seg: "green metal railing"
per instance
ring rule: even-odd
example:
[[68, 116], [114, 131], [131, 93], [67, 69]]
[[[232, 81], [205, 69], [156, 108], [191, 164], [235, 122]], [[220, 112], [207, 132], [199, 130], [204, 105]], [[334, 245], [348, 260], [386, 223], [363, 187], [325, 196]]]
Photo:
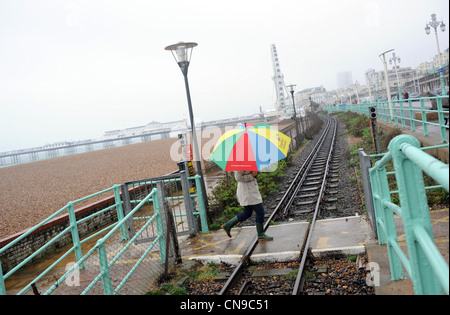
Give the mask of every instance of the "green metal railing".
[[[161, 262], [164, 262], [166, 258], [165, 244], [166, 240], [162, 221], [162, 217], [160, 207], [160, 202], [157, 195], [157, 190], [156, 188], [146, 197], [125, 217], [115, 225], [115, 226], [108, 234], [98, 241], [96, 245], [87, 255], [83, 257], [85, 259], [91, 255], [89, 254], [98, 250], [98, 256], [100, 267], [100, 273], [82, 293], [84, 295], [101, 279], [102, 281], [105, 295], [109, 295], [116, 294], [126, 282], [134, 271], [153, 248], [158, 241], [159, 243]], [[112, 285], [110, 269], [125, 252], [153, 221], [156, 221], [158, 235], [152, 243], [142, 255], [133, 267], [120, 283], [114, 291]], [[146, 223], [127, 243], [113, 259], [109, 263], [107, 256], [106, 243], [108, 240], [119, 227], [122, 224], [144, 205], [149, 201], [152, 201], [154, 206], [154, 215], [148, 219]], [[69, 270], [65, 276], [73, 272], [73, 270]], [[61, 280], [65, 280], [64, 276]]]
[[[44, 294], [51, 294], [57, 289], [63, 286], [64, 282], [76, 272], [83, 269], [85, 278], [90, 272], [92, 280], [80, 294], [87, 294], [97, 285], [96, 292], [99, 292], [97, 283], [102, 282], [104, 295], [117, 294], [139, 266], [146, 258], [158, 243], [160, 259], [163, 264], [166, 260], [167, 254], [166, 239], [167, 235], [166, 224], [163, 224], [162, 203], [158, 194], [158, 189], [154, 188], [141, 200], [134, 200], [136, 206], [124, 216], [123, 203], [120, 192], [122, 185], [115, 185], [110, 188], [69, 203], [64, 207], [10, 243], [0, 249], [0, 255], [8, 250], [53, 219], [68, 210], [69, 225], [56, 236], [4, 275], [0, 263], [0, 295], [6, 295], [5, 280], [29, 263], [46, 249], [70, 231], [73, 244], [69, 250], [63, 254], [44, 271], [35, 278], [20, 291], [18, 295], [24, 294], [38, 282], [49, 277], [51, 271], [71, 254], [75, 254], [76, 263], [55, 282]], [[150, 225], [156, 225], [157, 234], [148, 245], [143, 246], [143, 254], [138, 258], [133, 258], [137, 262], [126, 273], [121, 282], [113, 289], [111, 271], [122, 255], [129, 249], [136, 247], [136, 241]], [[74, 205], [78, 203], [111, 191], [114, 193], [114, 204], [82, 219], [77, 220]], [[117, 221], [105, 228], [81, 240], [78, 231], [80, 224], [114, 208], [117, 212]], [[135, 219], [138, 211], [145, 207], [151, 207], [153, 211], [151, 216], [138, 219], [145, 220], [143, 225], [139, 227], [137, 232], [133, 231], [132, 236], [127, 232], [127, 221]], [[197, 196], [199, 210], [192, 214], [200, 216], [203, 234], [209, 232], [207, 224], [205, 208], [201, 193], [186, 195], [192, 198]], [[95, 245], [83, 255], [81, 245], [88, 241], [97, 239], [105, 232], [109, 232], [97, 241]], [[196, 187], [200, 187], [200, 176], [196, 175], [190, 179], [195, 180]], [[98, 271], [93, 270], [92, 266], [100, 266]], [[115, 247], [108, 247], [115, 241]], [[89, 263], [89, 268], [85, 267], [85, 263]], [[114, 255], [113, 259], [107, 259]], [[178, 199], [184, 198], [181, 195]]]
[[[369, 170], [378, 235], [379, 244], [387, 244], [392, 280], [404, 279], [402, 263], [408, 273], [413, 283], [416, 294], [436, 294], [449, 293], [449, 267], [434, 243], [429, 210], [425, 190], [422, 171], [426, 173], [445, 188], [449, 192], [449, 180], [448, 165], [434, 158], [421, 150], [419, 141], [414, 137], [407, 135], [401, 135], [394, 138], [388, 146], [389, 152]], [[391, 202], [391, 195], [387, 178], [386, 163], [393, 162], [401, 207]], [[394, 217], [395, 212], [403, 221], [409, 259], [399, 246]]]
[[[362, 114], [369, 115], [369, 107], [376, 107], [377, 111], [378, 119], [390, 124], [407, 128], [406, 122], [409, 121], [409, 127], [412, 131], [416, 131], [416, 123], [422, 123], [424, 136], [429, 136], [428, 126], [431, 125], [438, 126], [440, 131], [441, 143], [448, 142], [446, 131], [450, 128], [446, 124], [446, 116], [448, 120], [449, 111], [443, 109], [443, 102], [444, 98], [448, 102], [449, 95], [443, 95], [445, 96], [428, 97], [424, 97], [416, 99], [400, 100], [395, 100], [390, 103], [387, 101], [380, 101], [371, 103], [353, 104], [342, 104], [339, 106], [331, 106], [324, 109], [330, 113], [336, 111], [348, 111], [357, 112]], [[426, 113], [437, 113], [438, 117], [438, 123], [427, 121]], [[425, 102], [436, 102], [436, 109], [425, 109]], [[413, 102], [420, 102], [420, 108], [413, 108]], [[421, 113], [421, 119], [415, 119], [415, 112]], [[406, 111], [409, 115], [409, 117], [405, 116]], [[405, 105], [407, 102], [407, 108]]]
[[[170, 183], [181, 184], [183, 194], [182, 196], [174, 195], [165, 195], [164, 199], [170, 202], [189, 199], [197, 197], [198, 211], [192, 207], [191, 203], [185, 201], [185, 211], [180, 211], [179, 207], [173, 206], [172, 205], [173, 217], [180, 220], [182, 222], [187, 221], [191, 227], [190, 231], [194, 234], [198, 233], [197, 229], [193, 229], [194, 221], [193, 216], [199, 216], [201, 225], [201, 230], [203, 234], [209, 233], [209, 228], [207, 223], [206, 210], [202, 194], [200, 194], [201, 190], [197, 189], [197, 193], [188, 193], [189, 188], [187, 181], [192, 179], [195, 183], [195, 187], [201, 187], [200, 181], [201, 177], [197, 175], [188, 178], [184, 171], [178, 175], [159, 177], [161, 178], [139, 180], [131, 182], [125, 183], [125, 191], [122, 192], [126, 194], [129, 189], [134, 189], [139, 193], [144, 186], [156, 187], [156, 183], [160, 181], [167, 184]], [[134, 207], [131, 205], [138, 203], [141, 199], [134, 199], [138, 197], [133, 194], [128, 194], [130, 201], [130, 208]], [[182, 228], [176, 232], [180, 235], [188, 231], [181, 222], [178, 228]], [[140, 217], [133, 217], [134, 221], [140, 220]]]
[[[123, 217], [122, 202], [120, 198], [120, 185], [115, 185], [109, 188], [74, 201], [69, 202], [68, 204], [43, 221], [26, 232], [16, 239], [0, 249], [0, 255], [8, 250], [53, 219], [63, 214], [67, 211], [69, 219], [69, 225], [57, 235], [51, 239], [44, 245], [4, 275], [0, 263], [0, 295], [6, 295], [5, 282], [6, 279], [44, 252], [44, 250], [62, 238], [66, 233], [70, 232], [72, 237], [72, 242], [73, 246], [49, 267], [21, 290], [18, 294], [20, 295], [29, 290], [32, 285], [40, 280], [45, 276], [57, 265], [74, 251], [77, 262], [80, 261], [79, 268], [83, 269], [81, 245], [86, 242], [111, 228], [112, 226], [107, 227], [82, 240], [81, 242], [78, 230], [78, 225], [116, 207], [117, 216], [120, 221]], [[115, 203], [104, 209], [77, 221], [75, 213], [75, 204], [79, 203], [111, 191], [114, 191]], [[119, 227], [123, 228], [123, 224]]]

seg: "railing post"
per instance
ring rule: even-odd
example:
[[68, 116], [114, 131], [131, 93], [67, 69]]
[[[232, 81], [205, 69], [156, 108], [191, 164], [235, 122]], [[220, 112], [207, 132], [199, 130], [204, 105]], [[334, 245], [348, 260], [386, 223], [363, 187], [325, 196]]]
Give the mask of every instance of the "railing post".
[[[123, 184], [122, 186], [121, 184], [122, 197], [123, 203], [122, 208], [124, 211], [124, 215], [127, 216], [132, 210], [130, 198], [130, 194], [127, 185]], [[129, 238], [133, 238], [135, 234], [134, 222], [132, 217], [126, 221], [126, 223], [127, 233]]]
[[385, 122], [389, 122], [391, 121], [390, 119], [390, 115], [387, 104], [383, 102], [379, 103], [381, 106], [383, 115], [383, 119]]
[[438, 113], [439, 124], [441, 137], [441, 141], [442, 143], [447, 142], [446, 131], [444, 116], [442, 102], [442, 96], [437, 95], [436, 97]]
[[[72, 238], [76, 260], [77, 262], [83, 257], [82, 253], [79, 234], [78, 229], [77, 223], [73, 202], [69, 202], [68, 205], [68, 209], [69, 219], [71, 230]], [[85, 264], [81, 263], [79, 265], [79, 269], [84, 269], [84, 265]]]
[[105, 243], [102, 239], [97, 242], [100, 271], [105, 295], [113, 295], [113, 291], [110, 273], [108, 263]]
[[384, 201], [391, 201], [388, 180], [387, 178], [385, 165], [381, 165], [382, 159], [375, 164], [375, 171], [371, 178], [378, 227], [377, 225], [378, 231], [382, 230], [382, 233], [379, 233], [379, 244], [386, 244], [388, 253], [391, 273], [391, 278], [394, 280], [403, 279], [404, 277], [402, 263], [393, 246], [393, 244], [398, 243], [397, 231], [395, 223], [394, 214], [384, 203]]
[[375, 167], [369, 170], [369, 176], [371, 184], [374, 209], [375, 214], [378, 237], [378, 241], [380, 245], [386, 244], [387, 240], [386, 229], [383, 228], [382, 209], [380, 186], [378, 178], [378, 173]]
[[[119, 189], [120, 189], [121, 185], [114, 185], [113, 187], [115, 200], [118, 222], [120, 222], [124, 217], [122, 202]], [[124, 222], [120, 227], [121, 239], [124, 240], [128, 240], [128, 235], [126, 225]]]
[[[202, 194], [198, 193], [198, 203], [199, 207], [201, 225], [202, 233], [204, 234], [209, 233], [209, 229], [207, 221], [206, 211]], [[196, 174], [195, 179], [197, 189], [197, 193], [198, 192], [201, 184], [200, 180], [201, 176], [197, 175]]]
[[0, 295], [6, 295], [6, 291], [4, 279], [1, 263], [1, 260], [0, 263]]
[[425, 101], [422, 97], [421, 100], [421, 107], [422, 121], [424, 132], [424, 136], [428, 136], [428, 128], [426, 114], [425, 109], [425, 105], [424, 103]]
[[[406, 127], [405, 122], [404, 112], [403, 107], [403, 100], [401, 100], [399, 101], [401, 116], [401, 120], [402, 128], [405, 128]], [[399, 98], [400, 96], [402, 94], [399, 94]]]
[[395, 103], [397, 102], [393, 101], [392, 100], [393, 116], [394, 116], [393, 119], [394, 117], [395, 126], [398, 126], [398, 115], [396, 105]]
[[414, 112], [412, 108], [412, 100], [410, 99], [409, 98], [408, 102], [410, 118], [410, 121], [411, 131], [415, 131], [415, 123], [414, 118], [415, 120], [414, 113]]
[[164, 226], [162, 220], [162, 213], [167, 211], [162, 211], [165, 207], [164, 185], [163, 181], [158, 181], [156, 184], [157, 189], [157, 193], [153, 197], [153, 204], [154, 210], [157, 215], [155, 218], [159, 240], [159, 245], [161, 262], [164, 264], [166, 260], [166, 255], [168, 254], [166, 251], [166, 242], [170, 240], [166, 240], [166, 236], [164, 232]]
[[419, 148], [421, 143], [415, 138], [408, 135], [400, 135], [392, 140], [388, 146], [389, 150], [392, 154], [398, 187], [404, 225], [405, 235], [409, 258], [411, 265], [411, 272], [410, 276], [414, 286], [415, 293], [419, 295], [424, 294], [442, 294], [442, 288], [428, 260], [424, 251], [416, 238], [414, 231], [417, 226], [422, 227], [433, 241], [433, 238], [430, 215], [425, 191], [422, 170], [417, 166], [401, 152], [401, 145], [407, 143]]

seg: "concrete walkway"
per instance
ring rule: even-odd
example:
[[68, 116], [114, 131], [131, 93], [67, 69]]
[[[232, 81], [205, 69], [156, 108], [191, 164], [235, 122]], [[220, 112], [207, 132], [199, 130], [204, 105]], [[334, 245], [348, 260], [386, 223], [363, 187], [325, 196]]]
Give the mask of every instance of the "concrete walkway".
[[[441, 139], [440, 130], [439, 126], [432, 125], [428, 125], [428, 135], [424, 136], [423, 126], [416, 127], [415, 131], [411, 131], [410, 126], [402, 127], [401, 122], [397, 126], [393, 123], [389, 124], [383, 121], [378, 120], [377, 123], [379, 129], [384, 130], [391, 131], [396, 128], [400, 129], [403, 134], [407, 134], [413, 136], [418, 139], [423, 147], [427, 147], [439, 145], [444, 144], [448, 144], [449, 139], [449, 129], [446, 129], [447, 143], [442, 143]], [[425, 151], [429, 154], [448, 164], [449, 162], [449, 151], [448, 146], [442, 148], [427, 150]]]
[[[356, 216], [342, 218], [321, 220], [317, 220], [310, 244], [313, 256], [318, 257], [336, 256], [345, 257], [351, 255], [366, 254], [365, 243], [374, 242], [372, 229], [367, 216]], [[182, 258], [198, 260], [203, 262], [226, 263], [233, 265], [238, 264], [249, 245], [256, 237], [255, 227], [232, 228], [232, 239], [228, 237], [222, 229], [187, 239], [181, 243]], [[254, 263], [269, 262], [285, 262], [299, 259], [305, 245], [310, 223], [306, 222], [295, 222], [269, 226], [265, 234], [275, 237], [273, 241], [258, 243], [249, 260]]]
[[[380, 275], [380, 286], [374, 288], [377, 295], [410, 295], [414, 294], [414, 289], [411, 281], [404, 268], [404, 273], [407, 278], [408, 279], [395, 281], [391, 280], [390, 272], [389, 261], [386, 245], [379, 245], [376, 241], [366, 244], [366, 249], [369, 263], [370, 262], [378, 264]], [[434, 241], [440, 252], [448, 264], [449, 262], [449, 209], [431, 210], [430, 212]], [[399, 244], [403, 252], [407, 255], [407, 250], [403, 226], [401, 219], [395, 216]]]

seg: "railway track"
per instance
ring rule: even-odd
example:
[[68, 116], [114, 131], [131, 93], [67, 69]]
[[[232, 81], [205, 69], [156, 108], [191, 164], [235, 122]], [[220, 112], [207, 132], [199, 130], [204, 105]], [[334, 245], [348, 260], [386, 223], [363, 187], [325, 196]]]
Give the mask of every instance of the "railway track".
[[[333, 197], [337, 192], [337, 167], [334, 162], [333, 156], [337, 130], [337, 120], [334, 118], [328, 118], [326, 125], [311, 151], [304, 161], [284, 194], [278, 204], [264, 224], [264, 229], [266, 231], [271, 221], [285, 221], [289, 219], [300, 220], [311, 220], [311, 222], [295, 282], [292, 289], [292, 295], [300, 295], [303, 291], [305, 266], [308, 260], [308, 250], [310, 243], [316, 220], [322, 210], [331, 211], [336, 207], [333, 204], [337, 199]], [[257, 244], [256, 236], [247, 249], [240, 262], [236, 267], [220, 291], [218, 295], [227, 295], [235, 287], [244, 273], [249, 261], [251, 255]], [[244, 294], [248, 289], [251, 284], [251, 280], [245, 280], [238, 290], [238, 294]]]

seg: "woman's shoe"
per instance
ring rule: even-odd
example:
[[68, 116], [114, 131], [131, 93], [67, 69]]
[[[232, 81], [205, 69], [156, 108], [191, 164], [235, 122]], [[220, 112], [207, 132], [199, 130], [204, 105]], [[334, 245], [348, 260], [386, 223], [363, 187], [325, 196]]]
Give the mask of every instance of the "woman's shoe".
[[229, 238], [230, 237], [231, 239], [231, 235], [230, 232], [232, 228], [233, 227], [238, 223], [240, 223], [236, 215], [235, 217], [234, 217], [226, 223], [222, 225], [222, 229], [225, 231]]
[[263, 224], [259, 223], [256, 223], [256, 227], [258, 236], [258, 242], [268, 241], [272, 241], [273, 239], [273, 237], [269, 236], [267, 236], [264, 232]]

